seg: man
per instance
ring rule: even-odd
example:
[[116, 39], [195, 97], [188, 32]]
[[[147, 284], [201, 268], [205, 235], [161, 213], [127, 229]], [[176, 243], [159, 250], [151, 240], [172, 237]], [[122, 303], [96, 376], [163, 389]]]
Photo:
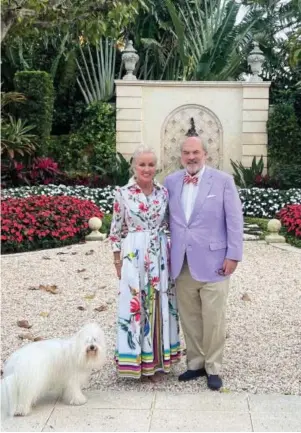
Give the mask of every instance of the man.
[[207, 376], [208, 387], [213, 390], [219, 390], [222, 386], [220, 374], [226, 334], [225, 323], [225, 314], [230, 275], [235, 271], [238, 261], [242, 260], [243, 240], [243, 219], [241, 203], [232, 176], [205, 165], [207, 149], [199, 137], [189, 137], [181, 147], [181, 160], [184, 170], [178, 171], [166, 177], [165, 184], [169, 193], [169, 212], [171, 239], [171, 274], [175, 281], [179, 312], [187, 350], [187, 371], [179, 376], [179, 381], [187, 381], [202, 376]]

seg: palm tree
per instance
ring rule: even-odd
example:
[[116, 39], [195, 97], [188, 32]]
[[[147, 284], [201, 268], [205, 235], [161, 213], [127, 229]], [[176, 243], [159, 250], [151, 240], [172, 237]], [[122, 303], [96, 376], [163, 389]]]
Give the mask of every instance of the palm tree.
[[[173, 30], [173, 25], [165, 0], [145, 0], [140, 2], [139, 12], [134, 23], [127, 28], [124, 33], [124, 38], [133, 40], [140, 57], [136, 73], [140, 79], [155, 80], [174, 80], [181, 79], [183, 72], [183, 68], [179, 57], [177, 37]], [[176, 7], [180, 7], [184, 0], [172, 0]]]
[[299, 0], [289, 0], [285, 1], [279, 0], [242, 0], [249, 13], [256, 12], [259, 16], [253, 29], [254, 38], [258, 41], [266, 59], [263, 69], [263, 78], [270, 81], [276, 81], [280, 77], [288, 78], [290, 74], [290, 61], [289, 56], [291, 51], [287, 40], [298, 41], [297, 35], [300, 31], [301, 21], [301, 4]]
[[241, 3], [231, 0], [185, 0], [183, 6], [176, 9], [171, 0], [165, 0], [172, 19], [175, 33], [178, 41], [178, 47], [184, 69], [184, 78], [188, 80], [220, 80], [237, 79], [244, 70], [247, 54], [250, 49], [250, 44], [252, 40], [252, 31], [258, 18], [256, 11], [248, 11], [239, 24], [238, 19], [239, 13], [242, 7]]

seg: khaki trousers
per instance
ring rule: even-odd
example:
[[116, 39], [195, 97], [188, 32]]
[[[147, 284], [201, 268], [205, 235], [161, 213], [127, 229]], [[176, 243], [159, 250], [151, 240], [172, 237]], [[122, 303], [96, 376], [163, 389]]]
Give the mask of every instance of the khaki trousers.
[[227, 300], [229, 289], [229, 278], [219, 282], [211, 283], [210, 282], [204, 283], [196, 281], [191, 277], [186, 258], [180, 274], [176, 281], [176, 292], [179, 312], [186, 345], [187, 357], [187, 368], [193, 370], [199, 369], [205, 367], [207, 374], [220, 374], [226, 335], [225, 317]]

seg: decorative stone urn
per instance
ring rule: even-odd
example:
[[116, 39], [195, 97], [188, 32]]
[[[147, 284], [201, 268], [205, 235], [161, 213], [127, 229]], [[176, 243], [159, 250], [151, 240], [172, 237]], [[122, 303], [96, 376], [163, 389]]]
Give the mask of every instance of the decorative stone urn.
[[123, 78], [123, 80], [137, 80], [137, 78], [133, 73], [134, 70], [137, 63], [139, 59], [139, 56], [133, 46], [133, 41], [129, 40], [122, 54], [122, 59], [124, 63], [126, 71], [126, 74]]
[[85, 240], [88, 241], [100, 241], [104, 240], [107, 236], [106, 234], [103, 234], [99, 232], [100, 229], [102, 225], [102, 221], [97, 217], [93, 217], [89, 219], [88, 224], [91, 231], [91, 233], [85, 237]]
[[258, 42], [254, 41], [253, 45], [255, 45], [253, 49], [250, 53], [247, 59], [247, 60], [252, 72], [252, 74], [249, 79], [250, 82], [259, 82], [263, 81], [261, 77], [258, 76], [261, 74], [262, 66], [265, 60], [265, 56], [264, 56], [262, 51], [260, 50]]

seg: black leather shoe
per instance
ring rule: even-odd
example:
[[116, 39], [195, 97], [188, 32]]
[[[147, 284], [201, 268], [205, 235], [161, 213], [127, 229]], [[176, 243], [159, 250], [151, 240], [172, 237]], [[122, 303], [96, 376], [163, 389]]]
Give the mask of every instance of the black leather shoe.
[[200, 368], [202, 369], [194, 370], [188, 370], [179, 376], [178, 379], [180, 381], [187, 381], [195, 379], [199, 377], [206, 376], [206, 372], [204, 368]]
[[212, 390], [217, 391], [223, 386], [222, 379], [217, 375], [208, 375], [207, 377], [207, 381], [208, 387]]

